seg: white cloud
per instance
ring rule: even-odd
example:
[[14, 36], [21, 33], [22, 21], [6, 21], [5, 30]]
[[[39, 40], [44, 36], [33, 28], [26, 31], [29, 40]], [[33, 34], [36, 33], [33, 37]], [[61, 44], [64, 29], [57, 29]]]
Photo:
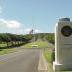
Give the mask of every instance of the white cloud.
[[[3, 31], [4, 28], [4, 31], [11, 33], [22, 34], [26, 33], [24, 34], [29, 34], [29, 33], [32, 29], [33, 28], [28, 28], [24, 29], [25, 25], [24, 27], [19, 21], [13, 20], [6, 20], [2, 18], [0, 18], [0, 29], [2, 28]], [[40, 33], [41, 31], [38, 29], [33, 29], [34, 31], [32, 32], [36, 33]], [[1, 30], [0, 30], [0, 31], [1, 31]]]
[[17, 21], [8, 21], [7, 23], [7, 27], [10, 28], [20, 28], [21, 24]]
[[35, 33], [39, 33], [41, 31], [39, 29], [35, 29]]
[[6, 28], [7, 21], [1, 18], [0, 21], [0, 28]]
[[17, 29], [21, 27], [21, 23], [15, 20], [10, 20], [0, 19], [0, 22], [5, 26], [8, 28], [10, 28]]
[[31, 31], [31, 28], [28, 28], [24, 30], [27, 34], [28, 33]]
[[21, 23], [15, 20], [6, 20], [2, 18], [0, 18], [0, 32], [5, 32], [18, 34], [21, 34], [25, 31], [23, 29], [24, 27]]
[[1, 22], [7, 24], [7, 21], [6, 20], [1, 18], [0, 21]]

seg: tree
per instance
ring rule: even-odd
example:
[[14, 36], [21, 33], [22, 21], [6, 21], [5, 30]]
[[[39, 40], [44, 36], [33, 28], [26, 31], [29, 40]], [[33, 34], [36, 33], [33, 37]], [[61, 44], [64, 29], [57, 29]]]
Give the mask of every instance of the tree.
[[0, 34], [0, 38], [1, 42], [6, 42], [8, 47], [8, 44], [11, 40], [9, 36], [5, 33], [1, 33], [3, 34]]

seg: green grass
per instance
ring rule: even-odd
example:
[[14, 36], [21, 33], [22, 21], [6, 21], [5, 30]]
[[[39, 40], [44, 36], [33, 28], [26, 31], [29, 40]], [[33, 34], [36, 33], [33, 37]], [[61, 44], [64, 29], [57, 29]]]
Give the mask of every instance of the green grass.
[[32, 48], [32, 45], [38, 45], [37, 49], [38, 48], [48, 48], [49, 46], [48, 42], [46, 41], [35, 41], [37, 42], [32, 42], [25, 45], [23, 46], [26, 48]]
[[1, 48], [0, 51], [0, 55], [2, 55], [12, 53], [17, 51], [17, 48], [7, 48], [7, 44], [6, 43], [2, 43], [1, 45], [0, 43], [0, 47], [5, 47], [5, 49]]
[[7, 45], [5, 42], [4, 44], [0, 44], [0, 47], [6, 47]]
[[[45, 50], [44, 51], [44, 55], [48, 63], [48, 72], [54, 72], [53, 70], [52, 59], [51, 61], [52, 57], [51, 59], [52, 52], [51, 49], [47, 49]], [[55, 71], [58, 72], [72, 72], [72, 71]]]
[[44, 50], [44, 55], [48, 64], [48, 72], [53, 72], [52, 64], [52, 60], [51, 55], [52, 55], [51, 48], [49, 50], [48, 48]]
[[51, 50], [50, 52], [47, 48], [44, 52], [44, 55], [47, 61], [47, 62], [51, 63], [52, 59], [51, 61]]
[[17, 48], [10, 48], [8, 49], [0, 49], [0, 55], [2, 55], [12, 53], [17, 51]]

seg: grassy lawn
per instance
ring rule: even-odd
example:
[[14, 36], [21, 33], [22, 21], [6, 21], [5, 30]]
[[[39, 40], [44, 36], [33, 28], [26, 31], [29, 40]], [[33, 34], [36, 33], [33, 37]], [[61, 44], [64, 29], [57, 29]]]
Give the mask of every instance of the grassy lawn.
[[0, 49], [0, 55], [2, 55], [12, 53], [17, 51], [17, 48], [10, 48], [8, 49]]
[[38, 48], [48, 48], [52, 46], [50, 45], [49, 45], [47, 41], [35, 41], [37, 42], [32, 42], [25, 45], [23, 46], [26, 48], [32, 48], [32, 45], [38, 45], [37, 49]]
[[0, 49], [0, 55], [2, 55], [12, 53], [17, 51], [17, 48], [7, 48], [7, 44], [5, 43], [1, 44], [0, 43], [0, 47], [5, 47], [5, 49], [3, 48]]
[[[6, 43], [2, 43], [1, 45], [0, 43], [0, 48], [1, 46], [0, 51], [0, 55], [2, 55], [12, 53], [17, 51], [21, 49], [22, 48], [14, 47], [8, 47], [7, 49], [7, 44]], [[11, 46], [11, 43], [9, 43], [9, 46]]]
[[0, 47], [6, 47], [7, 45], [5, 42], [4, 44], [0, 44]]

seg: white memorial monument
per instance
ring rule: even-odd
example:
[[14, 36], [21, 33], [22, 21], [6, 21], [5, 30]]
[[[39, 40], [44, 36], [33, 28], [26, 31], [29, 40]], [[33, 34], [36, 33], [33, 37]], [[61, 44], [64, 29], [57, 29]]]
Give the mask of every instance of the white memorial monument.
[[55, 32], [55, 62], [53, 62], [53, 68], [55, 71], [64, 70], [72, 70], [72, 21], [71, 23], [69, 18], [61, 18], [57, 24], [56, 23]]

